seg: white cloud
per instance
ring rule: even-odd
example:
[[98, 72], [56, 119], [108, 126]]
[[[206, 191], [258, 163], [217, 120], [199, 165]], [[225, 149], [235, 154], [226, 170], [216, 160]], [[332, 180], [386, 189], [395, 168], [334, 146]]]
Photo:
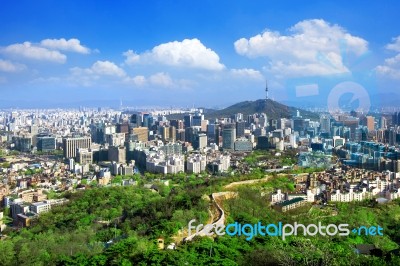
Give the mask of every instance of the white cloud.
[[46, 39], [41, 41], [41, 46], [55, 50], [61, 50], [75, 52], [84, 54], [88, 54], [90, 53], [90, 49], [80, 44], [80, 40], [74, 38], [67, 40], [64, 38], [60, 38], [62, 39]]
[[149, 79], [150, 83], [153, 85], [165, 87], [170, 87], [168, 88], [174, 87], [174, 83], [171, 77], [167, 74], [163, 72], [160, 72], [150, 76]]
[[135, 85], [133, 86], [143, 87], [147, 82], [146, 78], [142, 75], [137, 75], [139, 76], [131, 77], [126, 77], [124, 80], [125, 83]]
[[289, 29], [289, 35], [282, 35], [278, 32], [267, 30], [261, 34], [259, 34], [248, 39], [244, 38], [237, 40], [234, 44], [235, 49], [238, 54], [251, 58], [264, 57], [269, 58], [269, 65], [267, 69], [275, 74], [285, 76], [300, 76], [323, 75], [350, 72], [345, 64], [343, 58], [343, 53], [352, 54], [358, 56], [368, 51], [368, 42], [362, 38], [354, 36], [346, 32], [346, 30], [337, 25], [332, 25], [321, 19], [315, 19], [301, 21]]
[[386, 49], [391, 50], [398, 52], [400, 52], [400, 36], [399, 36], [395, 38], [393, 38], [393, 42], [389, 44], [386, 45]]
[[197, 39], [185, 39], [181, 42], [177, 41], [165, 43], [154, 47], [152, 50], [141, 54], [134, 53], [131, 49], [122, 54], [127, 57], [125, 61], [127, 64], [146, 63], [158, 63], [170, 66], [185, 67], [196, 68], [210, 70], [221, 70], [226, 67], [220, 63], [220, 59], [217, 53], [206, 47]]
[[10, 62], [12, 61], [4, 60], [0, 59], [0, 71], [7, 72], [17, 72], [22, 70], [25, 69], [25, 66], [21, 64]]
[[68, 79], [69, 82], [74, 85], [78, 84], [82, 86], [89, 87], [96, 85], [107, 85], [107, 82], [101, 83], [102, 78], [111, 78], [115, 81], [119, 82], [127, 78], [127, 75], [123, 69], [119, 67], [114, 63], [109, 61], [96, 61], [91, 67], [87, 68], [83, 68], [75, 67], [69, 69], [72, 75]]
[[[383, 65], [378, 65], [376, 68], [377, 73], [383, 76], [394, 79], [400, 79], [400, 53], [399, 53], [393, 57], [386, 58]], [[393, 51], [400, 52], [400, 36], [396, 37], [398, 38], [393, 38], [393, 42], [386, 45], [385, 48]]]
[[29, 42], [25, 42], [22, 44], [13, 44], [5, 47], [0, 50], [1, 51], [6, 54], [9, 55], [22, 57], [30, 59], [37, 60], [49, 61], [57, 63], [65, 63], [67, 57], [63, 54], [58, 51], [49, 50], [49, 49], [37, 46]]
[[131, 50], [129, 50], [123, 53], [123, 54], [126, 58], [125, 63], [129, 65], [132, 65], [140, 62], [140, 56]]
[[395, 79], [400, 79], [400, 69], [393, 68], [385, 65], [380, 65], [376, 67], [376, 70], [380, 75]]
[[121, 77], [125, 77], [126, 75], [125, 71], [114, 63], [109, 61], [97, 61], [89, 68], [81, 69], [83, 68], [75, 67], [70, 69], [73, 74], [76, 75], [84, 75], [84, 74], [88, 75], [109, 76]]
[[92, 65], [91, 70], [96, 74], [102, 75], [115, 76], [122, 77], [126, 75], [125, 71], [112, 62], [108, 61], [97, 61]]
[[30, 81], [30, 83], [35, 84], [37, 83], [40, 84], [58, 83], [63, 82], [63, 79], [59, 77], [49, 77], [47, 78], [41, 77], [35, 79]]
[[231, 69], [231, 72], [234, 76], [239, 77], [248, 78], [256, 80], [260, 80], [264, 79], [261, 73], [257, 70], [246, 68], [242, 68], [244, 69]]

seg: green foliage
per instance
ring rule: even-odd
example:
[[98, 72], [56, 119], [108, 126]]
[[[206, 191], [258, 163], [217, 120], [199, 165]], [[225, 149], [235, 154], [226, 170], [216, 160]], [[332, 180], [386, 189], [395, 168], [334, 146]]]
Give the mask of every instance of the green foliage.
[[112, 184], [122, 184], [122, 179], [123, 179], [121, 175], [118, 175], [114, 177], [111, 181]]
[[34, 169], [28, 168], [24, 173], [24, 174], [29, 176], [30, 175], [39, 174], [37, 173], [42, 173], [43, 171], [42, 167], [41, 169]]
[[295, 190], [295, 186], [294, 181], [287, 176], [275, 176], [277, 177], [272, 177], [269, 181], [264, 183], [262, 186], [265, 188], [269, 188], [273, 190], [280, 189], [281, 189], [284, 191], [293, 191]]
[[250, 175], [221, 178], [206, 178], [193, 175], [179, 174], [169, 176], [171, 185], [167, 186], [156, 180], [157, 175], [135, 176], [147, 181], [148, 177], [157, 188], [157, 192], [138, 186], [114, 186], [88, 189], [64, 195], [71, 201], [66, 205], [55, 207], [48, 213], [41, 214], [39, 218], [31, 228], [12, 232], [7, 239], [0, 241], [0, 265], [250, 265], [382, 265], [386, 264], [397, 265], [400, 260], [396, 257], [387, 261], [371, 256], [359, 256], [354, 253], [354, 244], [369, 243], [374, 244], [385, 252], [398, 248], [400, 225], [400, 211], [399, 200], [385, 205], [374, 205], [372, 201], [349, 203], [339, 203], [321, 208], [308, 206], [284, 214], [271, 209], [266, 196], [260, 196], [265, 190], [279, 188], [290, 191], [294, 190], [294, 183], [288, 175], [274, 175], [266, 182], [237, 187], [238, 196], [221, 202], [227, 216], [227, 222], [256, 223], [260, 220], [263, 224], [280, 222], [287, 223], [299, 222], [305, 224], [315, 223], [319, 221], [323, 224], [336, 223], [347, 223], [352, 227], [363, 225], [381, 225], [384, 229], [384, 236], [320, 236], [306, 237], [302, 235], [289, 237], [284, 242], [280, 237], [256, 236], [250, 241], [245, 240], [245, 236], [224, 236], [213, 238], [201, 237], [189, 242], [178, 245], [177, 250], [158, 250], [156, 243], [157, 237], [164, 237], [166, 245], [173, 241], [173, 236], [186, 229], [188, 223], [192, 218], [204, 224], [209, 220], [209, 203], [207, 195], [221, 189], [229, 182], [265, 177], [263, 170], [255, 168]]
[[2, 162], [4, 163], [0, 164], [0, 167], [5, 168], [10, 168], [10, 163], [8, 162]]
[[297, 169], [294, 169], [286, 171], [289, 174], [297, 174], [308, 173], [312, 173], [321, 172], [325, 170], [324, 168], [315, 168], [311, 167], [307, 168], [301, 167], [297, 167]]

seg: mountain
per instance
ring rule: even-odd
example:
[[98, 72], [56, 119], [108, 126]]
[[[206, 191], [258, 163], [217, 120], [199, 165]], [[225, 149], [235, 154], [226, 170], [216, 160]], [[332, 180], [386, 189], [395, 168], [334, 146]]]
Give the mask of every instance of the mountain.
[[300, 114], [303, 118], [318, 119], [319, 115], [315, 113], [304, 110], [298, 108], [287, 106], [278, 102], [268, 99], [267, 101], [262, 99], [254, 101], [246, 101], [238, 103], [221, 110], [206, 112], [205, 114], [205, 118], [208, 119], [224, 117], [229, 117], [234, 114], [241, 113], [245, 116], [256, 113], [266, 113], [269, 119], [290, 118], [296, 115], [297, 110], [299, 110]]

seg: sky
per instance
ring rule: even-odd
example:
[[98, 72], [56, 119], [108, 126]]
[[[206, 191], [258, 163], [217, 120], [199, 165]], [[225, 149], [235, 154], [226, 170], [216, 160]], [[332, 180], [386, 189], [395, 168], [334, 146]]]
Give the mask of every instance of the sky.
[[400, 79], [400, 30], [398, 18], [400, 3], [396, 1], [193, 1], [170, 0], [158, 1], [47, 1], [22, 1], [0, 0], [0, 107], [17, 107], [120, 106], [145, 107], [150, 106], [179, 107], [199, 106], [210, 107], [222, 107], [242, 101], [265, 98], [266, 80], [269, 88], [269, 98], [292, 104], [316, 104], [334, 107], [344, 102], [369, 107], [378, 101], [396, 100]]

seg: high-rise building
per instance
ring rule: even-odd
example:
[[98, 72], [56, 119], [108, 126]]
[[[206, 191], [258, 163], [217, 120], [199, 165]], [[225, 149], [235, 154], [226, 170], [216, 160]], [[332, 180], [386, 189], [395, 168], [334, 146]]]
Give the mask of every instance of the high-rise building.
[[294, 131], [300, 132], [304, 132], [305, 128], [306, 128], [305, 124], [305, 120], [303, 118], [299, 117], [295, 117], [293, 120], [293, 125], [292, 127]]
[[356, 129], [359, 125], [359, 119], [357, 118], [352, 117], [348, 117], [345, 121], [343, 121], [344, 126], [346, 126], [350, 128], [350, 134], [349, 138], [353, 140], [354, 140], [355, 136], [355, 131]]
[[269, 131], [272, 131], [278, 129], [278, 120], [274, 119], [270, 119], [269, 122]]
[[77, 162], [81, 164], [82, 165], [88, 164], [92, 164], [93, 162], [93, 152], [89, 149], [87, 149], [79, 148], [77, 152]]
[[224, 128], [222, 132], [223, 143], [222, 147], [223, 149], [234, 150], [234, 143], [236, 139], [236, 128], [234, 127], [227, 127], [229, 128]]
[[184, 124], [185, 128], [188, 128], [192, 126], [192, 115], [188, 114], [189, 115], [185, 115], [184, 118]]
[[181, 120], [180, 120], [172, 119], [174, 120], [170, 120], [170, 126], [173, 126], [177, 129], [183, 129], [184, 127], [183, 121]]
[[136, 127], [140, 127], [142, 124], [142, 115], [138, 113], [135, 113], [131, 115], [130, 119], [130, 123], [131, 127], [135, 128]]
[[148, 141], [149, 129], [146, 127], [136, 127], [138, 128], [134, 128], [131, 130], [132, 134], [138, 135], [137, 136], [137, 140], [139, 141], [146, 142]]
[[396, 111], [392, 116], [392, 123], [390, 124], [394, 125], [398, 125], [398, 115]]
[[220, 145], [221, 129], [221, 128], [219, 124], [215, 124], [215, 143], [218, 145]]
[[366, 125], [369, 131], [373, 131], [375, 128], [374, 122], [375, 123], [374, 117], [370, 116], [368, 116], [364, 119], [366, 119]]
[[190, 127], [186, 127], [185, 130], [185, 141], [188, 142], [193, 143], [194, 137], [194, 132], [195, 134], [194, 128]]
[[27, 134], [28, 135], [24, 135], [18, 136], [13, 137], [13, 143], [15, 144], [15, 148], [20, 151], [23, 152], [27, 152], [31, 151], [33, 143], [32, 136]]
[[206, 132], [207, 131], [207, 127], [209, 122], [209, 120], [202, 120], [201, 123], [201, 130], [202, 132]]
[[207, 134], [208, 140], [210, 142], [214, 142], [215, 144], [216, 128], [216, 124], [212, 123], [214, 124], [211, 124], [207, 125], [207, 132], [206, 130]]
[[104, 125], [102, 124], [91, 124], [90, 127], [91, 138], [92, 142], [96, 143], [103, 144], [105, 140], [105, 132]]
[[246, 122], [244, 121], [238, 121], [240, 122], [236, 122], [236, 134], [238, 138], [246, 136], [245, 135], [245, 126]]
[[267, 136], [259, 136], [257, 139], [257, 148], [260, 149], [265, 150], [269, 149], [269, 140]]
[[107, 134], [106, 137], [106, 143], [107, 143], [111, 146], [119, 146], [124, 144], [125, 140], [125, 133], [116, 133], [112, 134]]
[[329, 115], [324, 114], [320, 116], [320, 132], [323, 133], [330, 133], [330, 119]]
[[185, 130], [183, 129], [177, 129], [176, 134], [176, 139], [180, 141], [185, 141]]
[[116, 133], [129, 133], [129, 124], [127, 123], [120, 123], [116, 125]]
[[37, 135], [39, 133], [39, 129], [37, 125], [33, 125], [29, 127], [29, 132], [33, 135]]
[[163, 126], [161, 127], [160, 128], [160, 133], [161, 137], [164, 142], [168, 140], [169, 140], [170, 136], [169, 135], [170, 131], [168, 126]]
[[41, 136], [37, 138], [37, 147], [38, 151], [45, 151], [43, 152], [51, 151], [55, 150], [56, 146], [56, 141], [55, 137], [47, 136]]
[[204, 115], [199, 113], [196, 113], [192, 118], [192, 126], [201, 126], [201, 123], [204, 119]]
[[126, 163], [126, 149], [124, 146], [116, 147], [110, 146], [108, 152], [109, 161], [111, 161], [119, 163]]
[[379, 129], [386, 129], [387, 127], [387, 119], [383, 116], [381, 116], [379, 120]]
[[169, 129], [169, 141], [174, 141], [172, 142], [176, 141], [176, 127], [174, 126], [170, 126]]
[[207, 135], [203, 133], [198, 133], [194, 135], [193, 148], [196, 149], [202, 149], [206, 147], [207, 147]]
[[78, 137], [76, 138], [65, 138], [63, 139], [63, 143], [64, 157], [67, 158], [75, 158], [77, 154], [77, 149], [80, 148], [85, 148], [87, 149], [91, 147], [91, 138], [89, 137]]
[[143, 126], [149, 128], [154, 124], [154, 119], [151, 115], [146, 113], [147, 114], [143, 114]]

